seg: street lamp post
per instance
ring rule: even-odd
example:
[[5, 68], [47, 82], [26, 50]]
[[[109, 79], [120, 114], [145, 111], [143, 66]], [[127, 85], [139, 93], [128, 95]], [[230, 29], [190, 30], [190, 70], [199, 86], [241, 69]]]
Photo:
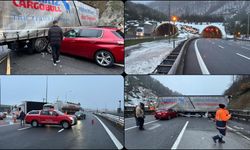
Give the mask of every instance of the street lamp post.
[[[171, 23], [171, 19], [170, 12], [171, 14], [170, 10], [171, 12], [170, 7], [170, 0], [169, 1], [168, 5], [169, 9], [169, 15], [168, 13], [169, 17], [169, 26]], [[168, 40], [169, 38], [169, 44], [170, 42], [170, 32], [169, 30]]]
[[249, 38], [249, 15], [250, 13], [248, 13], [248, 18], [247, 31], [247, 38]]
[[[172, 20], [174, 23], [174, 27], [173, 25], [172, 31], [173, 35], [175, 35], [174, 32], [175, 28], [174, 30], [175, 26], [175, 22], [177, 21], [177, 17], [175, 15], [174, 17], [173, 15]], [[175, 48], [175, 39], [173, 37], [173, 48]]]

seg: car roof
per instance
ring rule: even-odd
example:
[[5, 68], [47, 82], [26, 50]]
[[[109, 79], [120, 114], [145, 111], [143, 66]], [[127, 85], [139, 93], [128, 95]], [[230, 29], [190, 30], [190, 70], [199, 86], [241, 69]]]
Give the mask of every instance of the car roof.
[[[103, 30], [110, 30], [114, 31], [119, 30], [118, 28], [114, 27], [83, 27], [83, 29], [90, 29]], [[82, 28], [81, 27], [81, 29], [82, 29]]]

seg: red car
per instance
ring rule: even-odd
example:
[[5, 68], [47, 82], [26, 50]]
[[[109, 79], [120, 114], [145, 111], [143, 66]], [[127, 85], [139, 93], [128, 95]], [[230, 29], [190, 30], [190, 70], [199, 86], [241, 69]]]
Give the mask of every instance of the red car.
[[55, 110], [33, 110], [26, 114], [25, 120], [27, 124], [31, 124], [32, 127], [36, 127], [40, 125], [61, 125], [64, 129], [69, 128], [72, 126], [77, 124], [77, 120], [75, 116], [67, 115], [59, 111]]
[[177, 117], [177, 112], [172, 109], [158, 109], [155, 113], [155, 118], [158, 119], [170, 119], [176, 117]]
[[77, 28], [67, 32], [64, 34], [64, 38], [61, 47], [61, 52], [67, 54], [83, 57], [94, 60], [99, 65], [103, 67], [111, 67], [114, 63], [118, 63], [123, 64], [124, 62], [124, 40], [118, 29], [114, 28]]

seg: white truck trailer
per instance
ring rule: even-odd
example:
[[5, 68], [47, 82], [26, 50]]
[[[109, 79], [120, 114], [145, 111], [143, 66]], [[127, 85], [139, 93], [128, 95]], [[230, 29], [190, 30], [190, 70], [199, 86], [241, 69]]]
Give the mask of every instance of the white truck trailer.
[[82, 2], [69, 0], [12, 0], [10, 1], [0, 1], [0, 45], [8, 45], [8, 48], [12, 50], [17, 50], [25, 48], [30, 53], [43, 51], [49, 49], [48, 44], [48, 29], [52, 24], [54, 20], [58, 20], [60, 25], [63, 29], [64, 33], [65, 32], [75, 27], [84, 26], [97, 26], [99, 19], [99, 10]]

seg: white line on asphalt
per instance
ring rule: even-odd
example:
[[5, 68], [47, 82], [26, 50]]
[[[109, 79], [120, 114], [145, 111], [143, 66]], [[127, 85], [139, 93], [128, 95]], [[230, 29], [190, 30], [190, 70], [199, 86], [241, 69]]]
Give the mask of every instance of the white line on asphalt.
[[19, 131], [31, 128], [32, 127], [24, 127], [26, 128], [22, 128], [18, 129]]
[[120, 67], [124, 67], [124, 65], [123, 64], [119, 64], [115, 63], [113, 64]]
[[123, 146], [115, 136], [108, 128], [98, 117], [94, 115], [97, 119], [102, 125], [112, 140], [118, 149], [122, 149], [123, 147]]
[[154, 124], [152, 127], [148, 128], [148, 130], [152, 130], [157, 128], [161, 126], [161, 125], [157, 123], [158, 124]]
[[57, 132], [59, 133], [63, 131], [65, 129], [61, 129]]
[[236, 126], [233, 127], [237, 129], [243, 130], [244, 128]]
[[236, 130], [231, 127], [227, 126], [228, 129], [233, 131], [236, 132]]
[[220, 45], [217, 45], [221, 48], [224, 49], [224, 47]]
[[210, 74], [202, 58], [200, 54], [197, 46], [197, 41], [199, 40], [196, 40], [195, 43], [195, 50], [199, 65], [202, 72], [202, 74]]
[[250, 60], [250, 58], [244, 55], [237, 53], [236, 54], [238, 55], [249, 60]]
[[[145, 125], [159, 121], [160, 120], [155, 120], [151, 121], [143, 124]], [[137, 128], [137, 126], [131, 126], [133, 127], [126, 128], [125, 131], [132, 129]]]
[[186, 128], [189, 122], [190, 121], [187, 121], [180, 133], [177, 138], [174, 144], [171, 149], [177, 149], [178, 146], [180, 142]]
[[250, 141], [250, 138], [246, 136], [239, 132], [236, 132], [237, 134]]
[[250, 48], [242, 46], [240, 47], [248, 50], [250, 50]]

